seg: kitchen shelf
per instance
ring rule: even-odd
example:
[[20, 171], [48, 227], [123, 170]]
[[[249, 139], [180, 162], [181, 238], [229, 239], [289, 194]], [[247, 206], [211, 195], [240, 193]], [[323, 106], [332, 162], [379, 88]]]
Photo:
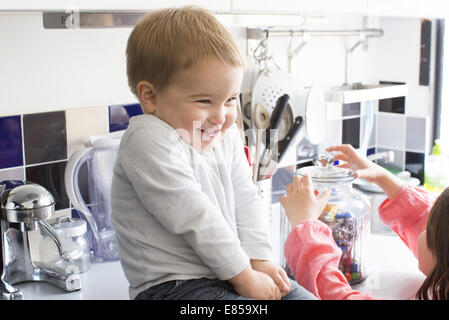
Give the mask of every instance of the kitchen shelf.
[[377, 100], [398, 97], [406, 96], [408, 92], [408, 88], [406, 84], [366, 84], [354, 83], [345, 85], [325, 88], [326, 100], [330, 102], [334, 102], [343, 104]]

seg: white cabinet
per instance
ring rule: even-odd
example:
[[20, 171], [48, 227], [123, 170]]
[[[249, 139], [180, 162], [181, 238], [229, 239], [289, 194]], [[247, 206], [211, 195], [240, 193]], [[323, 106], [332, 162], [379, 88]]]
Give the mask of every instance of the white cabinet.
[[380, 16], [414, 17], [433, 18], [441, 18], [449, 16], [449, 2], [446, 0], [368, 0], [367, 12], [369, 15]]
[[316, 0], [312, 1], [308, 0], [298, 0], [294, 1], [290, 0], [234, 0], [232, 3], [232, 9], [237, 11], [242, 10], [242, 11], [251, 10], [270, 12], [290, 12], [288, 11], [304, 13], [341, 13], [362, 14], [366, 14], [367, 0], [341, 0], [337, 1], [333, 0]]
[[160, 8], [188, 5], [196, 5], [211, 10], [230, 10], [230, 0], [144, 0], [129, 0], [125, 1], [121, 0], [43, 0], [39, 1], [27, 0], [2, 0], [0, 3], [0, 10], [17, 11], [33, 11], [48, 10], [63, 11], [72, 9], [81, 10], [135, 10], [140, 11], [152, 10]]

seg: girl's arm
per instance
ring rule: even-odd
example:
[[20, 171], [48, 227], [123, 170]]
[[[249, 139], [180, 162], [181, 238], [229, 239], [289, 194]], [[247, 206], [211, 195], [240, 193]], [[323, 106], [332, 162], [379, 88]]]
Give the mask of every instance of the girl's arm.
[[287, 262], [297, 282], [316, 296], [321, 299], [326, 300], [358, 300], [375, 299], [369, 294], [364, 294], [351, 288], [343, 274], [339, 271], [338, 266], [341, 254], [341, 249], [336, 245], [329, 227], [320, 221], [316, 220], [307, 220], [300, 223], [293, 228], [286, 241], [284, 249]]
[[293, 179], [293, 183], [288, 185], [286, 189], [287, 195], [280, 198], [280, 203], [284, 208], [293, 228], [287, 239], [284, 249], [288, 266], [290, 267], [297, 282], [321, 299], [373, 299], [370, 295], [362, 294], [358, 291], [352, 290], [342, 273], [338, 269], [341, 251], [337, 246], [332, 236], [330, 228], [320, 221], [316, 220], [322, 212], [330, 195], [330, 191], [324, 191], [319, 198], [315, 197], [311, 183], [310, 177], [306, 175], [301, 178], [296, 175]]
[[418, 252], [417, 245], [419, 235], [425, 230], [430, 210], [434, 202], [434, 198], [432, 195], [425, 191], [416, 187], [408, 186], [403, 186], [397, 195], [394, 199], [386, 199], [379, 207], [379, 218], [394, 231], [410, 249], [414, 253], [415, 257], [418, 257]]
[[425, 230], [428, 216], [434, 201], [434, 197], [425, 191], [415, 187], [406, 186], [399, 178], [390, 172], [364, 157], [359, 156], [356, 151], [352, 146], [347, 144], [328, 148], [327, 151], [334, 152], [339, 152], [334, 155], [334, 160], [341, 160], [345, 162], [342, 166], [355, 170], [355, 176], [377, 184], [384, 191], [388, 198], [379, 208], [379, 215], [381, 219], [386, 224], [395, 231], [412, 252], [417, 256], [417, 240], [419, 235]]

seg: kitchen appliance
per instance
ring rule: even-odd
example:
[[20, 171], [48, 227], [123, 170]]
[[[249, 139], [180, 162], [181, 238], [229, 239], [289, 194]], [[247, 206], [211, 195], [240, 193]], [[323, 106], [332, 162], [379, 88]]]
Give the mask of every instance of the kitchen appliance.
[[[352, 183], [354, 179], [354, 172], [348, 169], [333, 166], [334, 161], [332, 155], [325, 155], [318, 158], [322, 161], [317, 161], [318, 166], [309, 166], [301, 168], [297, 172], [298, 176], [307, 174], [311, 177], [314, 188], [319, 194], [328, 189], [332, 191], [327, 205], [319, 219], [330, 227], [335, 241], [338, 246], [342, 251], [342, 255], [338, 267], [350, 284], [356, 284], [366, 279], [367, 273], [366, 259], [367, 253], [366, 248], [368, 235], [370, 231], [369, 227], [370, 219], [370, 205], [368, 199], [359, 191], [352, 188]], [[290, 225], [287, 219], [284, 219], [285, 223], [282, 227], [282, 248], [290, 230]], [[284, 267], [288, 267], [285, 263], [285, 258], [283, 262]]]
[[40, 263], [42, 266], [50, 268], [54, 270], [60, 270], [69, 271], [73, 269], [77, 270], [78, 273], [86, 272], [91, 266], [90, 247], [90, 243], [87, 234], [87, 225], [85, 220], [79, 219], [74, 219], [68, 216], [64, 216], [57, 219], [56, 223], [50, 225], [58, 235], [59, 237], [71, 242], [78, 244], [82, 251], [79, 257], [70, 261], [63, 260], [59, 258], [54, 249], [55, 244], [50, 237], [47, 237], [45, 233], [41, 233], [43, 237], [39, 245], [39, 251]]
[[[110, 197], [113, 168], [117, 155], [120, 140], [125, 130], [122, 130], [103, 135], [88, 137], [84, 142], [84, 147], [72, 154], [68, 161], [65, 172], [65, 185], [68, 197], [73, 206], [87, 223], [90, 242], [93, 254], [93, 262], [110, 261], [119, 259], [119, 255], [115, 235], [115, 230], [112, 224], [111, 219]], [[81, 175], [82, 169], [86, 169], [87, 189], [83, 196], [80, 185], [82, 182]]]
[[50, 283], [67, 291], [79, 290], [81, 286], [80, 276], [76, 273], [76, 268], [72, 268], [72, 272], [58, 271], [37, 266], [31, 255], [31, 246], [30, 231], [39, 230], [53, 240], [60, 260], [64, 260], [68, 264], [74, 259], [78, 258], [81, 253], [80, 247], [73, 242], [62, 239], [46, 221], [53, 216], [55, 204], [53, 196], [43, 187], [32, 182], [7, 180], [0, 183], [1, 237], [1, 257], [0, 299], [12, 300], [24, 298], [21, 291], [14, 287], [14, 284], [26, 281], [42, 281]]

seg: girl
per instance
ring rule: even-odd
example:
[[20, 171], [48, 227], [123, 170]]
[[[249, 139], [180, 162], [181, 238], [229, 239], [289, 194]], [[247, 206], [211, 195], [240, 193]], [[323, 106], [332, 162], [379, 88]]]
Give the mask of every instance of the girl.
[[[341, 145], [328, 148], [327, 151], [338, 151], [334, 158], [345, 162], [342, 167], [352, 168], [355, 172], [355, 176], [377, 184], [383, 189], [388, 198], [379, 206], [379, 217], [396, 232], [419, 260], [419, 268], [427, 277], [416, 295], [416, 299], [449, 299], [449, 239], [447, 235], [449, 228], [449, 188], [443, 191], [435, 202], [430, 194], [416, 187], [407, 186], [397, 177], [385, 169], [363, 157], [359, 157], [352, 145]], [[374, 299], [371, 295], [352, 290], [344, 276], [338, 269], [341, 252], [334, 241], [329, 227], [317, 219], [324, 208], [329, 197], [329, 192], [325, 192], [320, 197], [315, 197], [310, 178], [306, 176], [302, 177], [294, 176], [293, 183], [286, 186], [287, 195], [279, 199], [292, 225], [292, 229], [285, 244], [285, 254], [287, 262], [293, 273], [297, 282], [322, 299]]]

